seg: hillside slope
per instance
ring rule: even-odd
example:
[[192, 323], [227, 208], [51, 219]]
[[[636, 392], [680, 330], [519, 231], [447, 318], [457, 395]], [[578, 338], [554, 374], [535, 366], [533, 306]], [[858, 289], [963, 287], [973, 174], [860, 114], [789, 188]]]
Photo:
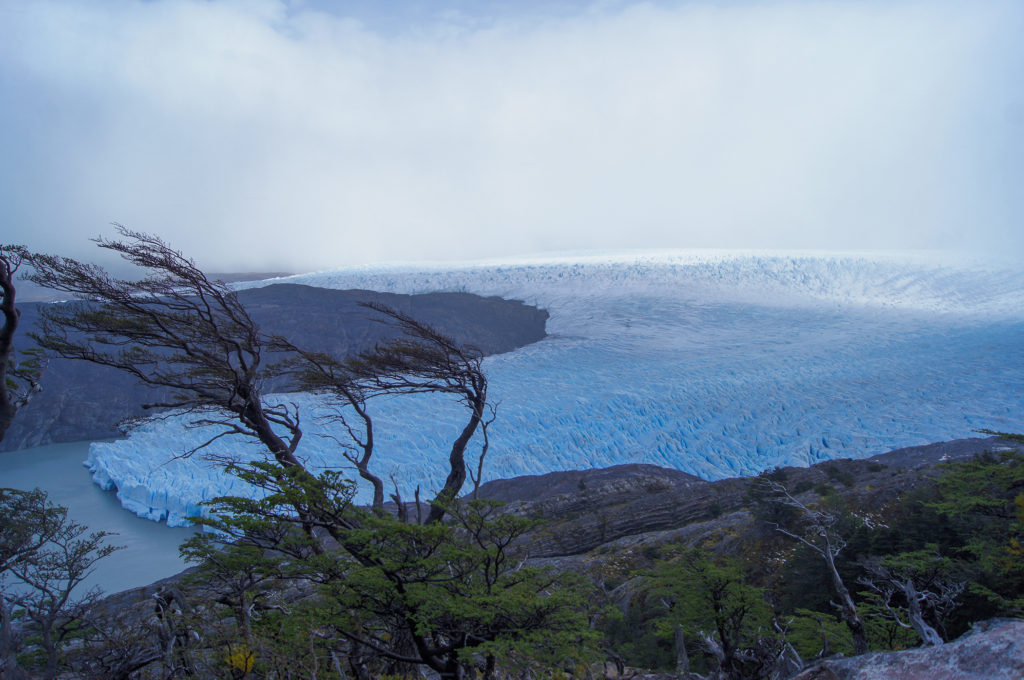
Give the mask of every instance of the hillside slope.
[[[301, 285], [280, 283], [239, 292], [239, 297], [262, 330], [286, 336], [300, 346], [344, 356], [372, 348], [375, 343], [395, 336], [393, 329], [374, 320], [372, 312], [358, 305], [362, 302], [377, 302], [410, 314], [465, 343], [477, 346], [487, 355], [506, 352], [545, 338], [546, 312], [518, 302], [463, 293], [446, 293], [411, 295], [379, 293], [365, 290], [331, 290]], [[0, 446], [2, 452], [52, 443], [113, 438], [122, 435], [117, 424], [126, 418], [144, 415], [141, 404], [158, 400], [160, 393], [137, 383], [132, 377], [110, 368], [55, 358], [50, 360], [42, 382], [43, 390], [18, 415]], [[20, 305], [23, 314], [16, 343], [28, 345], [26, 334], [34, 328], [38, 303]], [[269, 383], [267, 389], [287, 392], [287, 383]]]

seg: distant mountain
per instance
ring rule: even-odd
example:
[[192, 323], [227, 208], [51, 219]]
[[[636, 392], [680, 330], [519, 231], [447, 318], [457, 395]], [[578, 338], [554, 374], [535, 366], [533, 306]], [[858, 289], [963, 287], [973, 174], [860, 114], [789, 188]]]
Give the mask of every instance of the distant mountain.
[[[546, 312], [524, 304], [493, 297], [488, 298], [462, 293], [403, 295], [354, 290], [330, 290], [294, 284], [275, 284], [240, 292], [239, 297], [261, 329], [288, 337], [298, 345], [343, 356], [371, 348], [377, 342], [395, 336], [395, 330], [374, 319], [375, 313], [360, 306], [359, 302], [378, 302], [408, 313], [465, 343], [479, 347], [486, 354], [506, 352], [545, 337]], [[102, 439], [119, 436], [118, 423], [126, 418], [145, 414], [140, 405], [158, 400], [160, 393], [135, 382], [133, 378], [116, 370], [79, 361], [51, 359], [43, 379], [43, 391], [19, 413], [0, 447], [1, 452], [59, 442]], [[32, 329], [38, 316], [38, 303], [20, 304], [23, 314], [16, 343], [29, 343], [25, 334]], [[268, 389], [287, 390], [286, 383], [268, 383]]]

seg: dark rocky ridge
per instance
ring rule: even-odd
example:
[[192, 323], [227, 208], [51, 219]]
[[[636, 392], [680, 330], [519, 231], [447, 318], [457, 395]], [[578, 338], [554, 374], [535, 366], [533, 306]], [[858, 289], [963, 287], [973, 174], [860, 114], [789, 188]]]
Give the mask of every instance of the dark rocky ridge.
[[[291, 284], [277, 284], [241, 291], [238, 296], [262, 330], [285, 336], [301, 346], [342, 356], [370, 349], [376, 343], [396, 336], [394, 329], [373, 319], [376, 314], [358, 305], [362, 302], [378, 302], [411, 315], [464, 343], [476, 346], [486, 354], [503, 353], [545, 338], [546, 312], [520, 302], [461, 293], [438, 293], [419, 295], [398, 295], [359, 290], [334, 290]], [[159, 393], [135, 382], [133, 378], [115, 370], [78, 361], [52, 359], [43, 378], [43, 391], [19, 414], [0, 446], [1, 452], [60, 442], [110, 438], [120, 435], [117, 424], [126, 418], [145, 414], [139, 405], [159, 399]], [[23, 314], [15, 346], [24, 347], [31, 343], [26, 336], [38, 317], [38, 303], [19, 304]], [[273, 391], [288, 389], [282, 381], [265, 386]]]
[[[700, 532], [713, 532], [727, 525], [750, 518], [730, 517], [730, 513], [743, 512], [749, 503], [748, 493], [757, 478], [733, 478], [710, 482], [682, 472], [649, 465], [631, 464], [602, 469], [560, 472], [488, 482], [480, 487], [479, 497], [506, 502], [514, 512], [546, 520], [542, 530], [531, 537], [530, 554], [535, 558], [557, 558], [580, 555], [606, 544], [615, 549], [647, 541], [658, 543], [686, 540]], [[929, 478], [932, 468], [944, 461], [970, 458], [984, 451], [1013, 450], [1020, 445], [997, 437], [979, 437], [905, 448], [861, 460], [843, 459], [819, 463], [807, 468], [787, 467], [776, 471], [792, 489], [826, 484], [856, 507], [880, 508]]]

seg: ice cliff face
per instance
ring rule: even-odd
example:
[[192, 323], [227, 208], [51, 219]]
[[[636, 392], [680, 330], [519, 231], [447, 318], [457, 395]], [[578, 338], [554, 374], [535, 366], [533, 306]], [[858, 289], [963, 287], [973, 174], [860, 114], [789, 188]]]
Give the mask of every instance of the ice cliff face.
[[[803, 465], [828, 458], [869, 456], [893, 448], [970, 435], [975, 428], [1021, 431], [1024, 389], [1024, 271], [905, 256], [808, 255], [720, 252], [674, 252], [568, 257], [463, 265], [359, 267], [292, 277], [286, 281], [333, 288], [356, 288], [405, 293], [460, 291], [520, 299], [550, 311], [549, 339], [486, 361], [493, 401], [501, 405], [492, 429], [485, 479], [640, 461], [670, 467], [711, 479], [755, 473], [777, 465]], [[199, 457], [170, 459], [212, 435], [172, 420], [147, 423], [119, 442], [93, 444], [88, 462], [98, 483], [117, 490], [125, 507], [143, 516], [179, 523], [213, 495], [245, 492], [240, 483]], [[440, 398], [419, 396], [378, 402], [376, 470], [386, 478], [393, 474], [406, 494], [418, 483], [427, 491], [443, 483], [447, 447], [465, 418], [459, 407]], [[317, 466], [341, 464], [320, 402], [306, 395], [289, 395], [302, 409], [306, 433], [299, 451]], [[256, 445], [236, 437], [219, 440], [209, 453], [246, 457], [262, 454]]]

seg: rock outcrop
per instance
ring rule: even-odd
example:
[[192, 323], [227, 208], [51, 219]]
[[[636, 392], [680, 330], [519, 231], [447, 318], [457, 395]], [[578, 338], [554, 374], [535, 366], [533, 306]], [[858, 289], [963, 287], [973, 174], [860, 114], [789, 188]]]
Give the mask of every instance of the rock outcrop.
[[[504, 502], [515, 513], [546, 520], [542, 532], [531, 536], [530, 554], [536, 558], [559, 558], [581, 555], [606, 544], [613, 553], [624, 547], [650, 542], [694, 542], [703, 534], [727, 528], [732, 534], [750, 515], [743, 510], [750, 504], [749, 492], [758, 478], [733, 478], [709, 482], [682, 472], [650, 465], [632, 464], [600, 469], [560, 472], [488, 482], [479, 488], [479, 497]], [[774, 471], [773, 477], [784, 481], [792, 489], [823, 489], [845, 497], [856, 507], [881, 507], [928, 479], [937, 463], [972, 457], [984, 451], [1011, 450], [1019, 446], [997, 437], [978, 437], [900, 449], [861, 460], [831, 460], [805, 468], [787, 467]]]
[[975, 623], [971, 631], [956, 640], [939, 646], [917, 648], [898, 652], [872, 653], [856, 657], [827, 660], [808, 668], [791, 680], [1019, 680], [1024, 677], [1024, 619], [996, 619]]

